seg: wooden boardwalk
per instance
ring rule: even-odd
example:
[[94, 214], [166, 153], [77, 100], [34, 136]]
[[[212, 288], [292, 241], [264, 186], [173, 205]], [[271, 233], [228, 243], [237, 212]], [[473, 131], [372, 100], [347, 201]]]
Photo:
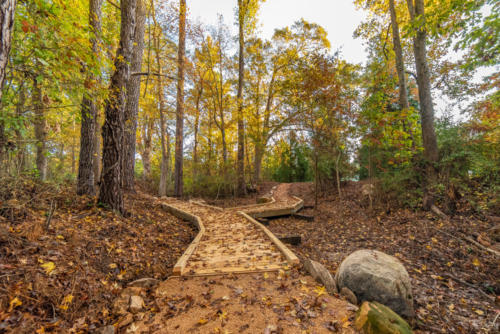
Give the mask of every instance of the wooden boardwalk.
[[187, 276], [196, 276], [213, 275], [227, 273], [241, 273], [271, 271], [276, 271], [299, 263], [299, 259], [265, 227], [252, 218], [255, 217], [266, 217], [290, 214], [294, 213], [302, 207], [303, 201], [299, 198], [288, 196], [288, 184], [281, 184], [273, 195], [273, 201], [269, 203], [234, 208], [224, 209], [193, 201], [187, 202], [169, 198], [161, 201], [162, 207], [177, 217], [190, 221], [198, 227], [198, 234], [173, 268], [174, 275]]

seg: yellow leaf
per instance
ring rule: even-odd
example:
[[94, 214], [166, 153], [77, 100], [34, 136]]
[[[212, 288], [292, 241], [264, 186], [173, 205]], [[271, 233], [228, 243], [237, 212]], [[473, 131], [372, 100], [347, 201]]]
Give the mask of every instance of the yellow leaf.
[[474, 266], [479, 267], [480, 265], [480, 261], [476, 258], [474, 258], [472, 262]]
[[432, 237], [431, 239], [433, 243], [438, 243], [438, 240], [436, 238]]
[[23, 305], [22, 304], [21, 300], [17, 297], [15, 297], [10, 301], [9, 306], [8, 312], [10, 312], [15, 308], [21, 305]]
[[318, 297], [322, 295], [326, 294], [325, 289], [325, 287], [323, 286], [318, 286], [314, 289], [314, 293], [315, 291]]
[[481, 310], [477, 309], [473, 311], [479, 315], [483, 315], [485, 313]]
[[451, 262], [447, 262], [447, 266], [450, 267], [454, 264]]
[[60, 240], [64, 240], [65, 239], [63, 235], [57, 235], [56, 238]]
[[264, 279], [268, 279], [269, 277], [268, 273], [266, 273], [268, 272], [264, 273], [263, 277], [264, 275]]
[[209, 321], [206, 319], [202, 319], [204, 318], [200, 319], [199, 318], [198, 323], [199, 325], [203, 325], [207, 323]]
[[41, 264], [41, 267], [45, 270], [46, 274], [51, 275], [51, 274], [55, 269], [55, 264], [52, 262], [48, 262]]
[[450, 304], [448, 307], [450, 311], [453, 311], [455, 309], [455, 305], [454, 304]]
[[117, 264], [115, 263], [111, 263], [110, 265], [109, 263], [109, 268], [113, 269], [117, 268]]
[[58, 307], [61, 308], [63, 310], [67, 310], [72, 301], [74, 297], [74, 296], [70, 294], [66, 296], [65, 296], [60, 306]]

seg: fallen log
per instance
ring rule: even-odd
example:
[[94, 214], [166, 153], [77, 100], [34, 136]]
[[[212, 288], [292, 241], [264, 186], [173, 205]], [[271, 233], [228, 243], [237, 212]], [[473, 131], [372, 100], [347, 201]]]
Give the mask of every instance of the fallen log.
[[299, 235], [294, 235], [292, 236], [278, 236], [278, 239], [283, 242], [293, 245], [299, 245], [301, 242], [301, 236]]

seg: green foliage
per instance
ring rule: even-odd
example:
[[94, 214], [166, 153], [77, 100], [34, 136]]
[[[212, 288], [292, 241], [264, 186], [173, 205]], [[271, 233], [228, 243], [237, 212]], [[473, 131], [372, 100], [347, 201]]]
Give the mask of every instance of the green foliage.
[[312, 177], [310, 162], [307, 155], [310, 155], [310, 149], [304, 144], [297, 141], [293, 135], [288, 140], [280, 139], [274, 147], [272, 154], [268, 158], [266, 162], [266, 173], [272, 180], [280, 182], [300, 182], [311, 181]]

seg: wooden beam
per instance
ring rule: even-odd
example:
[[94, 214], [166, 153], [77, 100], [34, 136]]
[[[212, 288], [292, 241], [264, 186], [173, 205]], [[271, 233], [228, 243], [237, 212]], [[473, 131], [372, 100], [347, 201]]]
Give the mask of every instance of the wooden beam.
[[274, 243], [277, 247], [284, 255], [288, 262], [293, 265], [296, 265], [300, 263], [300, 261], [296, 255], [291, 251], [271, 232], [268, 229], [253, 218], [247, 214], [241, 211], [238, 211], [238, 214], [242, 216], [253, 223], [263, 231]]

